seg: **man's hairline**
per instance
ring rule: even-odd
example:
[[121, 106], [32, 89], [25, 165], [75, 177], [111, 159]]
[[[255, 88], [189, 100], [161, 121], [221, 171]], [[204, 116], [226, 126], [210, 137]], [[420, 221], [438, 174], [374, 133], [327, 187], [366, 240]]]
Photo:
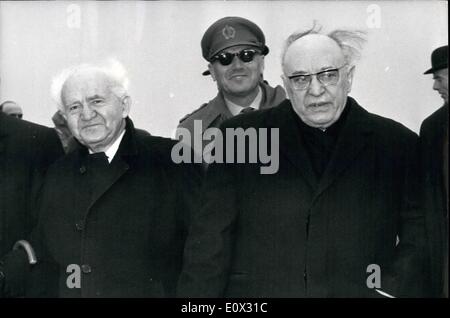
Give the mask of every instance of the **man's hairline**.
[[[101, 69], [92, 69], [87, 71], [92, 71], [100, 73], [104, 75], [108, 81], [106, 82], [110, 83], [106, 85], [106, 87], [114, 96], [120, 100], [121, 100], [125, 97], [129, 97], [127, 90], [123, 86], [119, 81], [115, 79], [110, 75], [108, 73]], [[68, 81], [76, 75], [82, 73], [80, 72], [75, 72], [68, 77], [66, 79], [61, 87], [60, 96], [60, 106], [57, 108], [60, 110], [64, 113], [66, 113], [66, 106], [68, 106], [69, 105], [65, 105], [63, 95], [64, 89]], [[116, 92], [115, 88], [123, 89], [124, 93], [119, 96]]]

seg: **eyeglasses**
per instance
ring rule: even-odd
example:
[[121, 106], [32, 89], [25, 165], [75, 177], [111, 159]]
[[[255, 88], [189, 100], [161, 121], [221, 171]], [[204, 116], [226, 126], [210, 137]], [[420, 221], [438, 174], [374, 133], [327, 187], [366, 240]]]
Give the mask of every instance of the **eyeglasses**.
[[257, 51], [252, 49], [245, 49], [241, 51], [236, 53], [224, 52], [214, 55], [210, 62], [219, 61], [221, 65], [226, 66], [231, 64], [235, 56], [238, 56], [240, 60], [246, 63], [251, 62], [256, 54], [260, 54], [261, 53]]
[[339, 70], [347, 65], [345, 64], [338, 68], [325, 70], [317, 73], [311, 74], [301, 74], [289, 76], [288, 77], [291, 81], [292, 85], [295, 90], [304, 90], [308, 89], [311, 83], [313, 76], [316, 76], [317, 80], [324, 86], [335, 85], [339, 82]]

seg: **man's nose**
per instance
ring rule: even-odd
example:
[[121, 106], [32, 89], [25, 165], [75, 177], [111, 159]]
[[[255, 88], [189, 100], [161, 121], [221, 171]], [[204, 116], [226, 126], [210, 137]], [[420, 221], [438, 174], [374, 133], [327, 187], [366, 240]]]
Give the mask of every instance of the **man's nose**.
[[89, 104], [90, 103], [84, 103], [81, 115], [81, 118], [84, 120], [89, 120], [96, 116], [96, 112], [95, 111]]
[[440, 86], [441, 86], [439, 81], [435, 79], [434, 82], [433, 86], [433, 90], [437, 90], [435, 91], [439, 90]]
[[240, 56], [234, 56], [234, 57], [231, 64], [234, 68], [238, 68], [243, 66], [244, 64], [244, 62], [238, 57]]
[[308, 90], [309, 94], [314, 95], [312, 96], [317, 96], [321, 95], [324, 91], [324, 86], [317, 78], [317, 76], [312, 76], [310, 84]]

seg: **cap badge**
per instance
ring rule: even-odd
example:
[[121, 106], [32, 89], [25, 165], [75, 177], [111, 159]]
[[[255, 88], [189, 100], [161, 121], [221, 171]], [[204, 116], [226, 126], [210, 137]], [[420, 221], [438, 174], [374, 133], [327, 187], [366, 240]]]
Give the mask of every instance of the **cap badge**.
[[236, 32], [234, 28], [228, 25], [227, 25], [223, 28], [222, 33], [223, 35], [226, 40], [228, 40], [234, 38]]

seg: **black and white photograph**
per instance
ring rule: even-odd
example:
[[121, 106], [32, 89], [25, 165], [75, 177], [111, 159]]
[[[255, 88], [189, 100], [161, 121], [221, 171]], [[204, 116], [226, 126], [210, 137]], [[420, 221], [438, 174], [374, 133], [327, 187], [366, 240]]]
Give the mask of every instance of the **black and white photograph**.
[[448, 298], [448, 2], [439, 0], [345, 1], [178, 1], [0, 1], [0, 299], [58, 298], [153, 298], [173, 299], [172, 312], [214, 315], [239, 312], [274, 313], [271, 302], [277, 299]]

